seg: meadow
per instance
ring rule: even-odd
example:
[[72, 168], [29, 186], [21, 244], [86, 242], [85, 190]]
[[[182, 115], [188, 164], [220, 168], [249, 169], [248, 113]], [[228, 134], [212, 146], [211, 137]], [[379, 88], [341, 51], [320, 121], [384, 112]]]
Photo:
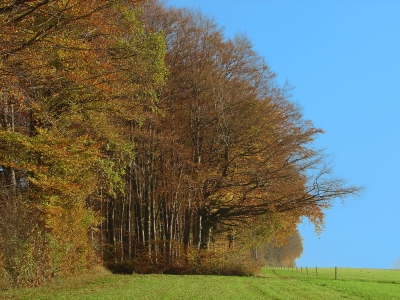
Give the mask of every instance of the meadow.
[[271, 299], [275, 300], [280, 299], [325, 299], [367, 299], [380, 300], [400, 299], [400, 270], [356, 269], [338, 269], [336, 281], [334, 268], [328, 268], [318, 269], [318, 277], [314, 269], [310, 268], [308, 276], [304, 267], [302, 273], [297, 269], [263, 269], [259, 276], [253, 277], [210, 276], [192, 275], [164, 275], [160, 274], [146, 275], [115, 275], [105, 272], [95, 275], [87, 275], [74, 279], [59, 281], [37, 288], [12, 290], [0, 292], [0, 299]]

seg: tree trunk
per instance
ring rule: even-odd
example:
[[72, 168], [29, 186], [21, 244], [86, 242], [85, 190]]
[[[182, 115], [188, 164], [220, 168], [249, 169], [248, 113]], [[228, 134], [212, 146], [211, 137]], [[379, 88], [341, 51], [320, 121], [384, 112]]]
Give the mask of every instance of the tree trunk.
[[131, 178], [129, 178], [129, 187], [128, 194], [129, 192], [128, 207], [128, 250], [128, 259], [131, 260], [132, 260], [132, 189]]
[[[208, 249], [210, 244], [211, 235], [212, 227], [212, 223], [211, 223], [207, 221], [203, 221], [201, 225], [201, 234], [200, 241], [201, 239], [200, 248], [203, 249]], [[205, 217], [201, 218], [204, 219], [204, 218]]]
[[191, 221], [191, 212], [190, 208], [187, 208], [185, 211], [184, 224], [184, 230], [183, 243], [186, 250], [190, 245], [190, 239]]
[[124, 199], [121, 204], [122, 206], [121, 211], [120, 228], [120, 248], [121, 246], [120, 253], [120, 262], [123, 262], [124, 260], [124, 225], [125, 219], [124, 221], [125, 207]]

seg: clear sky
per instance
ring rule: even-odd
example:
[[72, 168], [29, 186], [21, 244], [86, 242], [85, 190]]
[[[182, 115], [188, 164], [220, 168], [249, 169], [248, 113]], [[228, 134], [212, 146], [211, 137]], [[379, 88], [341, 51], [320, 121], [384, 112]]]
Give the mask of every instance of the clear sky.
[[298, 266], [321, 267], [392, 268], [392, 264], [400, 255], [400, 115], [400, 1], [396, 0], [229, 0], [168, 0], [167, 5], [199, 9], [225, 28], [226, 36], [231, 37], [238, 33], [245, 33], [252, 42], [255, 49], [278, 75], [278, 82], [282, 85], [286, 79], [295, 87], [292, 100], [298, 102], [303, 109], [304, 117], [327, 132], [316, 141], [317, 146], [326, 148], [326, 152], [332, 156], [335, 176], [346, 179], [349, 183], [366, 187], [361, 197], [345, 199], [345, 205], [336, 200], [334, 207], [326, 212], [326, 227], [319, 238], [306, 220], [299, 227], [303, 239], [304, 253], [297, 261]]

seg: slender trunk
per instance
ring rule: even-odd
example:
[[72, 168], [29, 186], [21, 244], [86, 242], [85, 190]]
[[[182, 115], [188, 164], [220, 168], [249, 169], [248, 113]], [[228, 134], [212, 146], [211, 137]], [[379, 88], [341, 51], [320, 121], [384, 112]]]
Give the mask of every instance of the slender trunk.
[[184, 224], [183, 243], [186, 249], [187, 248], [190, 246], [190, 236], [191, 218], [191, 212], [190, 208], [188, 208], [185, 211], [184, 220]]
[[140, 249], [140, 242], [141, 244], [140, 238], [141, 240], [140, 216], [138, 205], [137, 203], [134, 203], [134, 213], [135, 231], [135, 238], [136, 236], [135, 243], [135, 251], [134, 255], [138, 255], [137, 254], [138, 249]]
[[128, 194], [129, 192], [128, 207], [128, 259], [131, 260], [132, 260], [132, 217], [132, 187], [131, 176], [129, 176], [129, 189]]
[[[162, 230], [163, 234], [163, 255], [165, 256], [168, 250], [167, 251], [169, 235], [168, 234], [168, 216], [167, 212], [166, 203], [164, 202], [162, 210], [163, 214], [162, 212], [163, 223], [162, 221], [163, 226]], [[165, 194], [164, 197], [166, 197]]]
[[106, 217], [106, 221], [105, 227], [106, 225], [105, 231], [105, 233], [106, 243], [108, 247], [111, 243], [112, 242], [111, 233], [112, 228], [111, 227], [111, 210], [109, 201], [107, 198], [106, 205], [106, 209], [105, 213]]
[[[129, 197], [128, 202], [128, 259], [132, 261], [132, 208], [132, 197], [133, 181], [132, 183], [133, 170], [132, 166], [130, 166], [127, 173], [128, 175], [128, 193]], [[134, 142], [134, 123], [132, 119], [130, 122], [130, 143]]]
[[155, 259], [157, 262], [158, 250], [157, 239], [156, 220], [156, 210], [155, 212], [156, 206], [155, 199], [154, 195], [152, 195], [152, 199], [151, 216], [151, 222], [152, 220], [151, 228], [152, 232], [151, 237], [152, 235], [153, 244]]
[[173, 235], [174, 217], [174, 213], [172, 208], [171, 210], [170, 215], [169, 230], [168, 228], [169, 234], [169, 262], [172, 262], [173, 258]]
[[135, 204], [135, 210], [136, 226], [137, 233], [136, 234], [138, 238], [138, 242], [142, 244], [144, 243], [144, 232], [142, 220], [142, 213], [140, 204]]
[[14, 168], [10, 167], [3, 167], [3, 171], [6, 177], [6, 184], [8, 188], [9, 192], [9, 195], [12, 199], [12, 203], [14, 203], [15, 199], [15, 198], [17, 195], [17, 183], [16, 174]]
[[[100, 256], [102, 261], [104, 260], [104, 256], [103, 233], [103, 220], [100, 224]], [[103, 216], [103, 195], [102, 188], [100, 188], [100, 215]]]
[[202, 215], [199, 215], [198, 228], [198, 247], [199, 251], [202, 247], [202, 233], [203, 229], [202, 224]]
[[123, 262], [124, 258], [124, 232], [123, 234], [124, 223], [125, 205], [124, 201], [122, 201], [121, 215], [120, 226], [120, 261]]
[[117, 262], [117, 243], [115, 231], [116, 230], [115, 221], [115, 202], [114, 202], [112, 207], [111, 218], [111, 225], [112, 231], [111, 229], [112, 239], [112, 243], [114, 247], [115, 251], [115, 262]]
[[107, 200], [106, 217], [107, 231], [106, 233], [107, 245], [113, 248], [114, 254], [115, 260], [116, 258], [116, 249], [115, 226], [115, 207], [114, 202], [111, 201], [113, 200]]
[[228, 247], [229, 249], [234, 247], [234, 241], [235, 237], [233, 233], [231, 233], [228, 235], [228, 240], [229, 242]]
[[105, 218], [105, 237], [106, 243], [109, 243], [109, 206], [108, 199], [106, 203]]
[[200, 225], [199, 216], [196, 211], [193, 216], [193, 222], [191, 223], [192, 237], [192, 245], [195, 246], [199, 246], [199, 245], [200, 238], [199, 240], [200, 235], [199, 233]]
[[146, 208], [146, 214], [145, 212], [146, 220], [145, 222], [146, 226], [146, 239], [148, 251], [148, 255], [151, 260], [151, 242], [152, 244], [151, 237], [151, 214], [150, 203], [147, 203]]
[[201, 234], [200, 241], [201, 239], [200, 248], [203, 249], [208, 249], [210, 244], [211, 234], [212, 229], [212, 225], [210, 222], [206, 221], [201, 223]]
[[258, 248], [256, 247], [252, 247], [250, 250], [251, 258], [255, 261], [259, 260], [258, 259]]

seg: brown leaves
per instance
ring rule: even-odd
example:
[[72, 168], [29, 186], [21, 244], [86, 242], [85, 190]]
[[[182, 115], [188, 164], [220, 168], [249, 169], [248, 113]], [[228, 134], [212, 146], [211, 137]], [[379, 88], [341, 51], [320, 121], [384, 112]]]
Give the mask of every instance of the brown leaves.
[[[170, 152], [163, 152], [162, 159], [175, 162], [165, 169], [186, 166], [185, 176], [191, 182], [183, 182], [180, 188], [180, 195], [192, 195], [191, 190], [183, 189], [185, 185], [199, 192], [196, 199], [190, 205], [194, 205], [206, 222], [211, 222], [215, 228], [234, 226], [264, 216], [275, 215], [282, 227], [293, 229], [303, 216], [307, 216], [318, 226], [323, 226], [323, 211], [334, 198], [355, 194], [358, 190], [351, 187], [347, 188], [338, 181], [327, 176], [323, 153], [312, 146], [313, 140], [324, 131], [315, 127], [311, 121], [304, 120], [300, 108], [289, 100], [288, 87], [277, 87], [274, 74], [252, 48], [251, 44], [245, 36], [238, 36], [231, 40], [224, 40], [222, 31], [213, 21], [198, 13], [188, 10], [163, 9], [152, 3], [143, 15], [150, 27], [165, 31], [167, 44], [167, 62], [170, 67], [170, 76], [161, 96], [160, 106], [166, 114], [158, 130], [172, 139], [182, 155], [173, 160], [168, 157]], [[316, 178], [320, 178], [317, 185], [321, 189], [313, 188]], [[281, 230], [282, 237], [288, 232]], [[185, 205], [184, 199], [179, 205]]]
[[[98, 220], [87, 206], [87, 201], [92, 199], [98, 188], [109, 187], [110, 194], [123, 190], [122, 177], [133, 156], [133, 146], [130, 134], [130, 123], [153, 106], [156, 98], [155, 89], [162, 85], [165, 73], [163, 37], [155, 33], [147, 34], [136, 17], [137, 12], [135, 6], [141, 1], [69, 0], [54, 1], [50, 0], [3, 2], [0, 7], [0, 166], [8, 171], [6, 181], [0, 173], [0, 184], [7, 189], [13, 198], [10, 203], [24, 211], [23, 202], [28, 201], [39, 208], [38, 215], [29, 222], [37, 227], [37, 232], [47, 233], [47, 252], [49, 261], [46, 267], [54, 268], [53, 272], [64, 275], [84, 269], [94, 263], [92, 246], [89, 242], [87, 232]], [[0, 242], [14, 237], [8, 233], [0, 236]], [[29, 243], [25, 236], [18, 236], [18, 243]], [[8, 263], [13, 259], [11, 251], [7, 255]], [[1, 229], [6, 224], [0, 217]], [[26, 251], [35, 251], [38, 249], [27, 247]], [[11, 221], [16, 225], [18, 220], [14, 217]], [[32, 265], [38, 262], [33, 255]]]

